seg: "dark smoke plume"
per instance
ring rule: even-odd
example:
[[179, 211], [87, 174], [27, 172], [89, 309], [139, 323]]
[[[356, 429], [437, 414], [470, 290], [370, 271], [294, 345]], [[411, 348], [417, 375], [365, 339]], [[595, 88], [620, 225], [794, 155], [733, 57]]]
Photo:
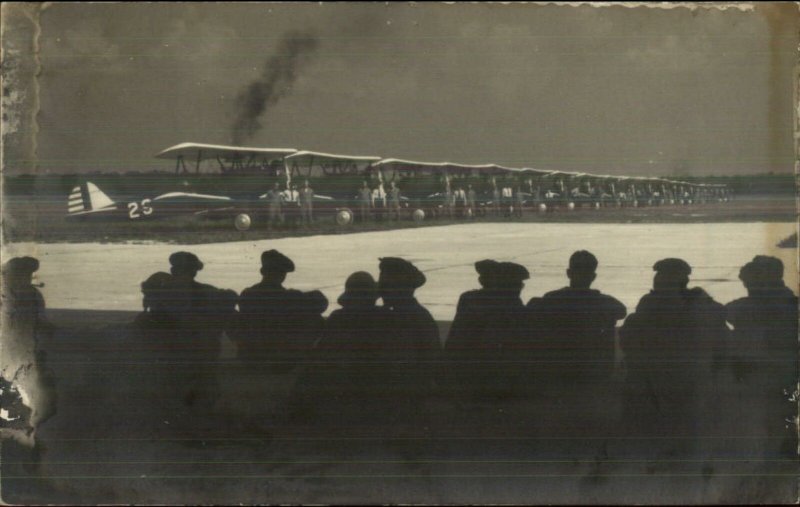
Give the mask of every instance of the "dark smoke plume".
[[283, 98], [291, 93], [293, 84], [297, 77], [298, 69], [318, 47], [319, 43], [316, 37], [306, 33], [296, 32], [289, 32], [280, 42], [276, 53], [267, 60], [260, 78], [250, 84], [237, 96], [236, 103], [237, 114], [232, 127], [232, 141], [234, 145], [240, 145], [253, 137], [263, 127], [259, 119], [268, 109], [276, 104]]

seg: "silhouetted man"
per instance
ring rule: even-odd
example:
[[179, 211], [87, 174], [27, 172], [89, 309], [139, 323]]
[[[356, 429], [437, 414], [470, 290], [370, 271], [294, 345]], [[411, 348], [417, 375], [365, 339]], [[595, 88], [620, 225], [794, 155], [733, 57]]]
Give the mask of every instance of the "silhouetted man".
[[704, 443], [697, 438], [709, 428], [715, 414], [710, 409], [714, 396], [714, 378], [719, 361], [723, 355], [727, 333], [724, 307], [715, 301], [701, 288], [687, 288], [692, 267], [681, 259], [670, 258], [658, 261], [653, 267], [655, 274], [652, 291], [641, 299], [634, 313], [628, 317], [620, 331], [621, 345], [626, 356], [627, 374], [623, 413], [629, 435], [643, 434], [657, 439], [646, 443], [657, 451], [662, 443], [661, 453], [674, 454], [688, 451]]
[[378, 282], [378, 291], [389, 314], [385, 326], [395, 342], [392, 353], [396, 361], [397, 381], [396, 385], [405, 401], [410, 402], [428, 394], [432, 386], [433, 376], [433, 361], [438, 358], [440, 347], [438, 327], [430, 312], [421, 305], [414, 296], [414, 291], [426, 283], [426, 276], [411, 263], [403, 259], [394, 257], [380, 258], [380, 274]]
[[547, 293], [541, 298], [534, 298], [528, 304], [534, 324], [538, 328], [541, 341], [538, 349], [542, 358], [560, 362], [555, 375], [588, 383], [607, 382], [612, 373], [614, 357], [616, 323], [626, 316], [626, 308], [619, 300], [590, 288], [595, 279], [598, 262], [595, 256], [588, 251], [582, 250], [572, 254], [566, 274], [569, 280], [569, 286]]
[[525, 345], [523, 333], [525, 322], [525, 308], [520, 297], [525, 281], [531, 276], [525, 267], [515, 263], [485, 260], [474, 263], [482, 289], [467, 292], [461, 295], [445, 347], [451, 367], [450, 384], [456, 391], [465, 391], [480, 395], [494, 395], [511, 392], [516, 389], [516, 377], [520, 368], [509, 363], [504, 364], [504, 359], [513, 359]]
[[[345, 283], [345, 292], [337, 299], [342, 308], [331, 313], [325, 325], [325, 330], [315, 349], [313, 366], [307, 368], [297, 385], [305, 414], [317, 414], [327, 418], [333, 417], [340, 422], [344, 416], [353, 416], [357, 418], [371, 417], [378, 413], [392, 410], [393, 399], [391, 395], [392, 385], [395, 380], [396, 340], [387, 324], [390, 314], [388, 309], [375, 305], [378, 298], [377, 284], [369, 273], [361, 271], [350, 274]], [[381, 401], [387, 401], [386, 407], [375, 407]]]
[[164, 371], [164, 386], [173, 386], [168, 391], [174, 389], [181, 404], [190, 412], [185, 415], [187, 424], [194, 426], [196, 415], [211, 412], [218, 396], [218, 386], [216, 365], [220, 352], [222, 335], [228, 330], [236, 307], [224, 303], [225, 299], [230, 300], [233, 294], [194, 280], [204, 266], [198, 257], [190, 252], [180, 251], [169, 256], [170, 276], [158, 272], [143, 283], [144, 305], [151, 317], [143, 322], [145, 339], [154, 342], [154, 350], [166, 352], [165, 360], [175, 365]]
[[9, 260], [2, 268], [2, 344], [0, 344], [0, 363], [2, 377], [6, 382], [5, 387], [17, 389], [23, 402], [30, 410], [28, 425], [30, 433], [25, 436], [31, 436], [36, 429], [56, 412], [56, 392], [52, 374], [46, 366], [45, 353], [41, 345], [42, 338], [51, 333], [52, 328], [45, 316], [45, 302], [41, 292], [32, 284], [32, 277], [39, 267], [39, 261], [31, 257], [16, 257]]
[[275, 250], [264, 251], [261, 257], [261, 266], [262, 281], [242, 292], [239, 298], [240, 328], [236, 341], [239, 348], [239, 358], [245, 361], [272, 361], [278, 370], [287, 371], [294, 367], [296, 362], [305, 357], [319, 337], [324, 320], [321, 315], [327, 307], [328, 301], [318, 290], [306, 293], [296, 290], [283, 288], [283, 284], [287, 274], [295, 271], [295, 265], [288, 257]]
[[754, 427], [744, 429], [749, 435], [759, 431], [767, 438], [758, 442], [758, 447], [769, 456], [782, 452], [795, 454], [792, 450], [796, 445], [796, 429], [786, 421], [797, 415], [797, 404], [789, 402], [789, 394], [795, 390], [798, 377], [797, 344], [798, 330], [798, 299], [783, 281], [784, 267], [781, 259], [765, 256], [758, 256], [741, 268], [739, 277], [747, 290], [748, 296], [726, 304], [727, 319], [734, 327], [730, 355], [733, 361], [735, 378], [741, 388], [737, 390], [739, 402], [738, 412], [731, 415], [733, 421], [749, 421]]

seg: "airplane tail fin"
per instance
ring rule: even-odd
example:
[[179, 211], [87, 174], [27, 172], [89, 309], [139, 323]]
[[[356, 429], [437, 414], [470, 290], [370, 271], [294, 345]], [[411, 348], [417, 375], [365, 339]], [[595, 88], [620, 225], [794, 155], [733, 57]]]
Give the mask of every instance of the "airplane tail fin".
[[92, 182], [87, 182], [74, 187], [71, 192], [68, 199], [68, 214], [71, 216], [110, 210], [116, 208], [116, 203]]

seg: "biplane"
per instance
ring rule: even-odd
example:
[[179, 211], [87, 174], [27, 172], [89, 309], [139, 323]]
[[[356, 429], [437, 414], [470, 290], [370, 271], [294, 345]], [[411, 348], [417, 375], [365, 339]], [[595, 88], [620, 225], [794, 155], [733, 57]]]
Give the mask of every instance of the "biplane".
[[277, 182], [283, 183], [286, 178], [286, 170], [283, 164], [283, 158], [298, 151], [294, 149], [241, 147], [192, 143], [182, 143], [161, 151], [156, 157], [176, 160], [176, 175], [191, 174], [187, 162], [194, 165], [194, 174], [199, 174], [203, 165], [216, 162], [223, 174], [239, 175], [242, 181], [237, 185], [227, 185], [227, 192], [201, 191], [183, 186], [160, 192], [142, 191], [140, 195], [120, 195], [113, 198], [91, 181], [84, 182], [74, 187], [68, 197], [68, 218], [80, 219], [95, 218], [115, 218], [139, 221], [182, 215], [201, 216], [211, 218], [235, 218], [237, 226], [246, 226], [251, 222], [251, 216], [260, 212], [265, 204], [259, 198], [259, 194]]
[[725, 186], [682, 182], [650, 177], [610, 176], [529, 168], [515, 168], [491, 164], [464, 164], [449, 162], [425, 162], [373, 156], [354, 156], [285, 148], [263, 148], [194, 143], [181, 143], [157, 153], [156, 158], [175, 160], [175, 174], [188, 176], [211, 172], [224, 174], [226, 178], [209, 180], [204, 188], [193, 188], [186, 180], [180, 187], [140, 196], [121, 195], [115, 200], [93, 182], [87, 181], [74, 187], [68, 197], [68, 218], [113, 217], [140, 220], [185, 214], [214, 218], [233, 218], [237, 228], [245, 229], [266, 211], [269, 191], [278, 187], [285, 195], [284, 206], [299, 206], [299, 190], [307, 184], [313, 189], [314, 216], [333, 215], [337, 223], [344, 225], [352, 222], [360, 188], [366, 183], [370, 190], [374, 208], [386, 207], [386, 197], [391, 185], [396, 185], [401, 191], [402, 208], [415, 220], [452, 212], [471, 188], [475, 195], [474, 212], [480, 213], [491, 207], [533, 206], [542, 211], [563, 208], [617, 206], [635, 206], [700, 203], [729, 200], [730, 192]]

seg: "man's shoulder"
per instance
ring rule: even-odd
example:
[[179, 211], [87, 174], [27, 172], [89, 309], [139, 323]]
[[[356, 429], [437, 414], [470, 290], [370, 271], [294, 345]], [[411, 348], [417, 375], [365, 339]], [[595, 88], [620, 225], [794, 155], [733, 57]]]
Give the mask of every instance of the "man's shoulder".
[[567, 287], [562, 287], [562, 288], [547, 292], [542, 296], [541, 300], [551, 300], [556, 298], [560, 298], [572, 296], [574, 293], [574, 289]]

